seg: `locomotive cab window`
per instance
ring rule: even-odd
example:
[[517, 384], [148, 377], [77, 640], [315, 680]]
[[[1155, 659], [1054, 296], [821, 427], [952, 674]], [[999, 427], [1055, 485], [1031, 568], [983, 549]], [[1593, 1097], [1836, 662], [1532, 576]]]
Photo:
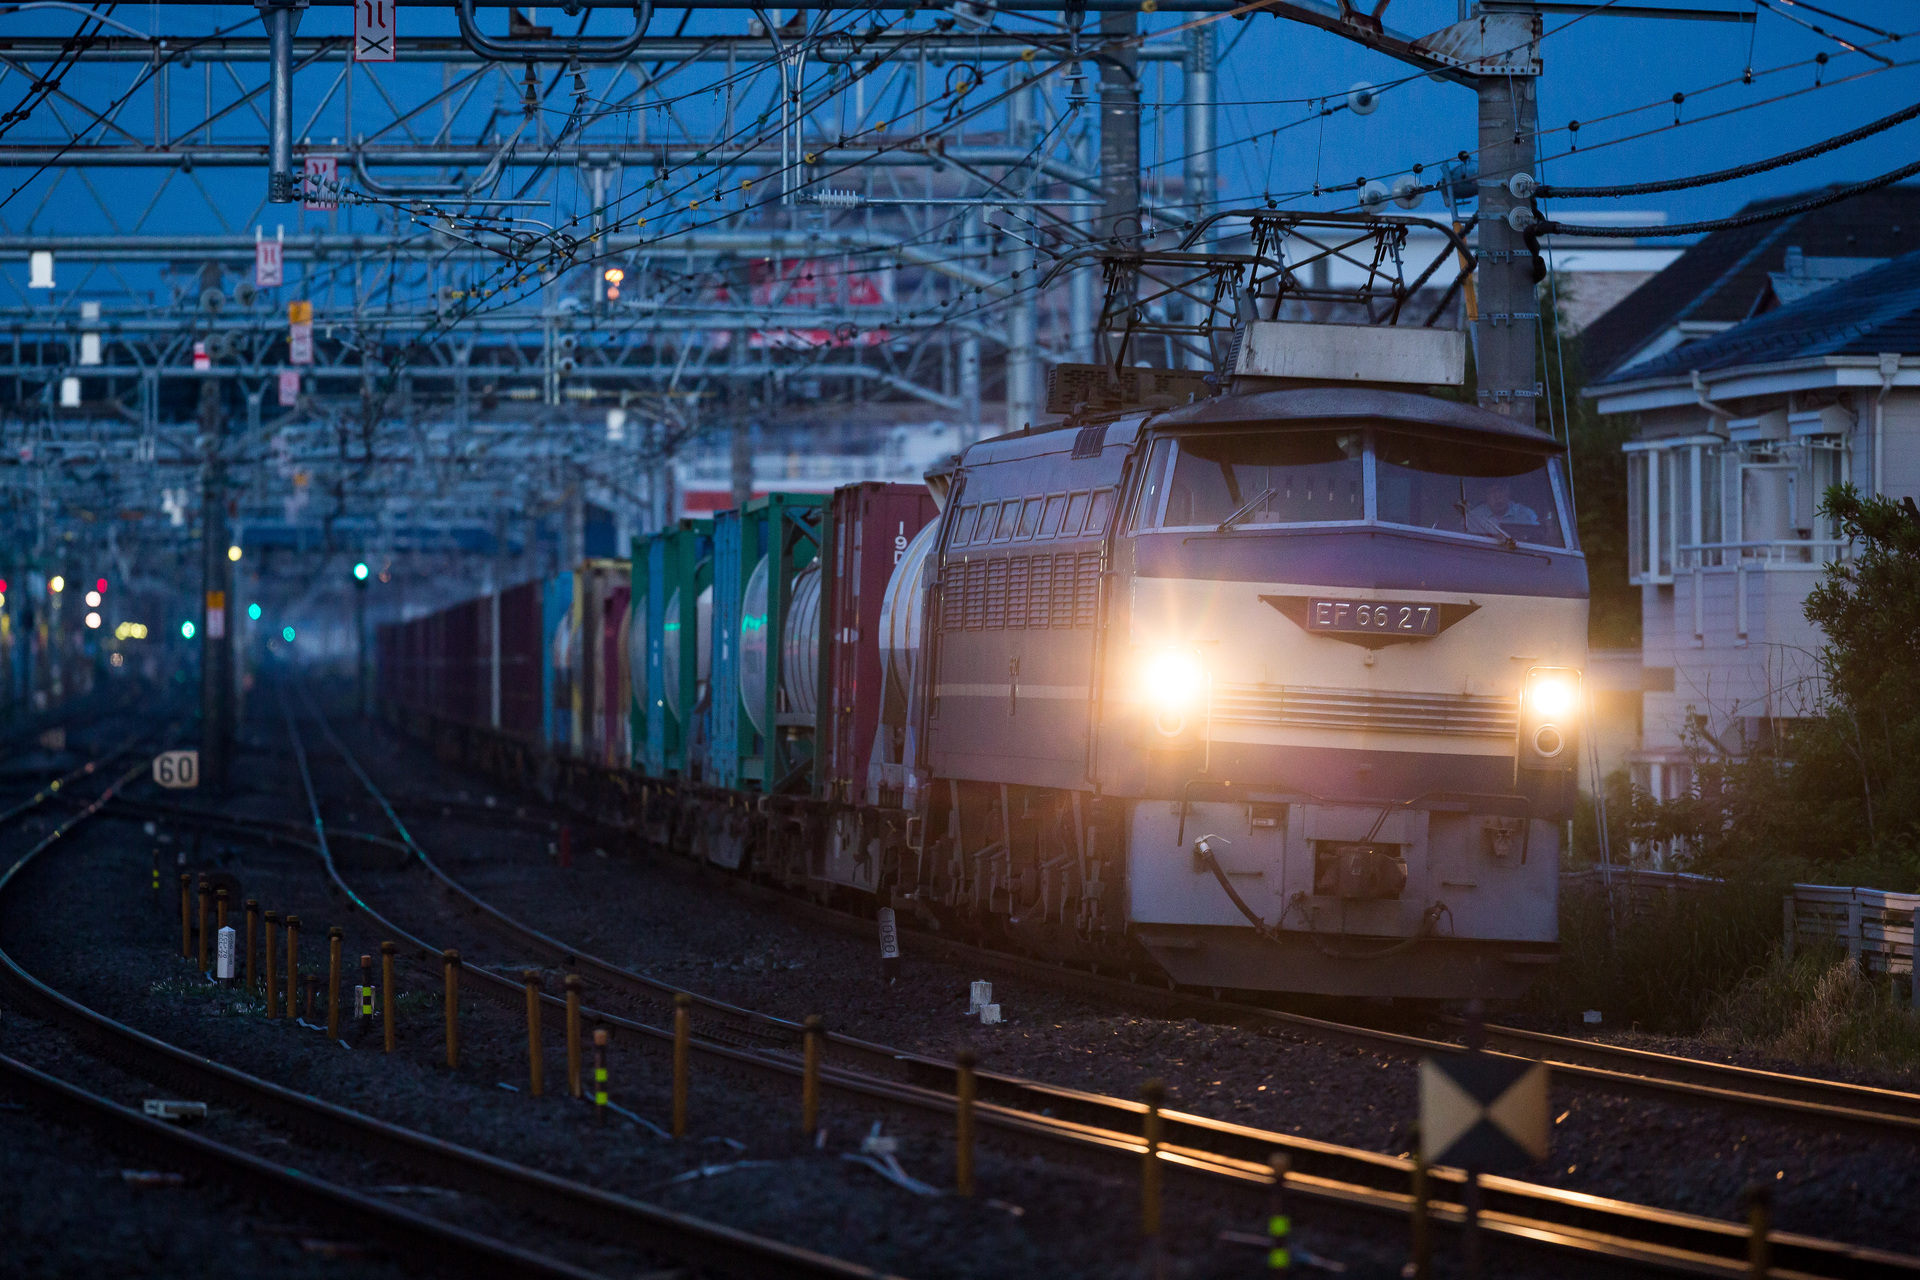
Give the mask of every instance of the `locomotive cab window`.
[[1213, 528], [1230, 519], [1242, 526], [1355, 523], [1365, 520], [1364, 433], [1356, 430], [1312, 430], [1195, 436], [1178, 439], [1157, 516], [1142, 523], [1163, 528]]
[[970, 540], [975, 521], [978, 515], [978, 505], [968, 505], [961, 510], [957, 518], [951, 546], [964, 546]]
[[1022, 505], [1018, 528], [1018, 535], [1022, 540], [1032, 537], [1038, 525], [1043, 501], [1039, 498], [1025, 499]]
[[1568, 546], [1550, 460], [1537, 454], [1383, 431], [1375, 433], [1378, 517], [1382, 522], [1555, 548]]
[[1055, 537], [1059, 532], [1067, 501], [1067, 495], [1063, 493], [1047, 496], [1038, 536], [1043, 539]]

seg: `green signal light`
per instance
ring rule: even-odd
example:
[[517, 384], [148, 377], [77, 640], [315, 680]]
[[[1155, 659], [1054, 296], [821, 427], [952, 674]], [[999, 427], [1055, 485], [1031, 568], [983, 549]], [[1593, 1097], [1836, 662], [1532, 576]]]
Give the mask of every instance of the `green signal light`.
[[369, 576], [369, 566], [364, 562], [359, 562], [354, 565], [353, 570], [353, 575], [356, 580], [362, 582], [366, 581]]
[[261, 606], [257, 603], [253, 603], [248, 606], [247, 612], [249, 619], [257, 621], [262, 615]]
[[190, 620], [182, 622], [180, 630], [183, 637], [188, 639], [192, 639], [196, 632], [195, 624]]
[[282, 633], [284, 640], [290, 643], [294, 641], [295, 637], [295, 628], [288, 626], [283, 629]]

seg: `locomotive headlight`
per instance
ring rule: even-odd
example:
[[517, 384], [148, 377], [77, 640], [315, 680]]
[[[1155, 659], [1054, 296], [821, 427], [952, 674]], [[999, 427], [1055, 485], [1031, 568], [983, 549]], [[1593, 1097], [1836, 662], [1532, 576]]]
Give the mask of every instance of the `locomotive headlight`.
[[1578, 673], [1557, 669], [1537, 669], [1530, 673], [1526, 693], [1528, 711], [1532, 717], [1548, 720], [1562, 720], [1571, 714], [1576, 706], [1578, 693]]
[[1140, 667], [1140, 697], [1150, 709], [1153, 726], [1165, 738], [1179, 738], [1199, 717], [1207, 686], [1207, 671], [1199, 656], [1191, 650], [1168, 649], [1151, 653]]
[[1573, 748], [1579, 719], [1580, 687], [1581, 672], [1570, 668], [1534, 668], [1528, 672], [1523, 687], [1518, 727], [1519, 747], [1517, 762], [1520, 768], [1564, 772], [1573, 769], [1577, 756]]
[[1198, 655], [1190, 651], [1168, 649], [1150, 655], [1143, 665], [1141, 675], [1141, 692], [1147, 702], [1163, 710], [1184, 710], [1200, 700], [1205, 688], [1206, 671]]

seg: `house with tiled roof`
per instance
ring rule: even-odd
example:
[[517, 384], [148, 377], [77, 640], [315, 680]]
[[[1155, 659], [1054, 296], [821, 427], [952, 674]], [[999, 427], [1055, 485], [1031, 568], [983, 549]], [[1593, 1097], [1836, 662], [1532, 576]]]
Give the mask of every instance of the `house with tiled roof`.
[[[1810, 714], [1820, 702], [1819, 633], [1805, 618], [1804, 601], [1826, 566], [1850, 553], [1819, 507], [1827, 487], [1849, 481], [1864, 491], [1920, 499], [1920, 246], [1879, 263], [1850, 260], [1872, 255], [1813, 251], [1783, 243], [1777, 267], [1738, 272], [1750, 294], [1746, 317], [1705, 336], [1631, 353], [1587, 389], [1603, 412], [1635, 415], [1630, 461], [1630, 577], [1642, 590], [1642, 728], [1639, 749], [1628, 754], [1636, 783], [1663, 799], [1687, 790], [1694, 749], [1739, 754], [1777, 732], [1780, 720]], [[1822, 250], [1890, 243], [1891, 230], [1869, 241], [1803, 236]], [[1729, 313], [1725, 308], [1675, 306], [1668, 318]]]
[[[1920, 185], [1897, 185], [1784, 219], [1711, 232], [1588, 325], [1582, 337], [1585, 366], [1595, 377], [1611, 377], [1690, 343], [1722, 333], [1757, 316], [1920, 247]], [[1818, 192], [1803, 192], [1751, 204], [1738, 211], [1747, 214], [1803, 200]]]

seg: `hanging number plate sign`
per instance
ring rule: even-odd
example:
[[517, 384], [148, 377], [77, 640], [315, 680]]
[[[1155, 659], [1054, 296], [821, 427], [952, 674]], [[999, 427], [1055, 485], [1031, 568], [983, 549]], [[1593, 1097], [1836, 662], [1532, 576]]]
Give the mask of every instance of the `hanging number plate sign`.
[[172, 789], [195, 788], [198, 783], [198, 751], [193, 749], [165, 751], [154, 758], [152, 769], [154, 781], [162, 787]]
[[291, 301], [288, 306], [289, 324], [289, 340], [288, 363], [295, 365], [311, 365], [313, 361], [312, 317], [313, 311], [311, 301]]
[[338, 158], [333, 156], [307, 155], [303, 162], [304, 209], [311, 211], [333, 211], [338, 209]]
[[397, 3], [393, 0], [357, 0], [354, 9], [353, 59], [357, 62], [393, 62], [396, 56]]

